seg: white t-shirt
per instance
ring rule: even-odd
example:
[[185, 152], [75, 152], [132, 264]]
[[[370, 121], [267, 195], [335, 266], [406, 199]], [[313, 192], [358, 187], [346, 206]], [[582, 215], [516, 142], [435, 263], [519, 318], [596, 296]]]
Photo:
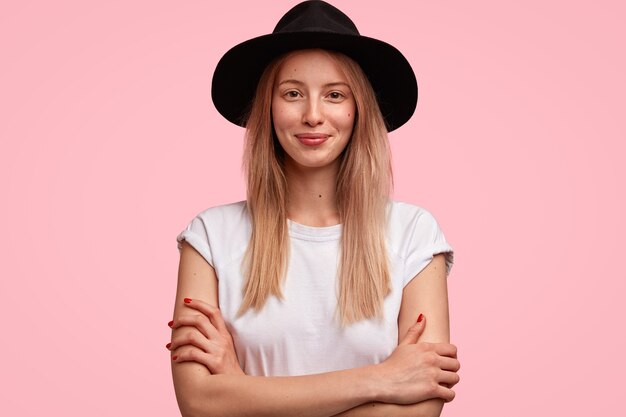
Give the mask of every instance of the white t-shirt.
[[398, 342], [397, 320], [402, 298], [402, 290], [432, 259], [434, 254], [445, 253], [448, 274], [453, 262], [453, 253], [434, 217], [427, 210], [414, 205], [394, 201], [390, 202], [387, 248], [389, 256], [392, 289], [384, 302], [384, 319], [364, 320], [342, 328], [336, 319], [337, 291], [336, 278], [342, 226], [312, 227], [299, 224], [289, 220], [290, 254], [286, 276], [283, 286], [283, 301], [271, 296], [258, 314], [251, 309], [240, 317], [236, 316], [242, 300], [243, 275], [241, 265], [251, 234], [251, 225], [246, 208], [246, 202], [235, 203], [210, 208], [198, 214], [177, 237], [179, 251], [183, 239], [196, 249], [214, 269], [218, 278], [219, 306], [234, 341], [240, 364], [247, 375], [266, 376], [303, 375], [358, 367], [382, 362], [392, 353]]

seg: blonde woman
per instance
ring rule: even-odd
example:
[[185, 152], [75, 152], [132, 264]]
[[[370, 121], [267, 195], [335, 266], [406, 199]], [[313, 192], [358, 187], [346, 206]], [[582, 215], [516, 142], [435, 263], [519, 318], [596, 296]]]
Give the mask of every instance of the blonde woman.
[[391, 168], [387, 132], [398, 128], [412, 116], [418, 96], [413, 70], [399, 51], [387, 43], [360, 35], [351, 20], [339, 10], [322, 1], [308, 1], [295, 6], [279, 22], [273, 33], [238, 44], [224, 55], [214, 73], [212, 95], [216, 107], [227, 120], [246, 127], [244, 163], [247, 177], [247, 201], [210, 208], [198, 214], [177, 238], [181, 255], [171, 343], [166, 346], [171, 352], [173, 379], [179, 406], [184, 416], [438, 416], [445, 402], [452, 400], [460, 366], [455, 345], [449, 344], [447, 278], [454, 254], [433, 216], [423, 208], [390, 200]]

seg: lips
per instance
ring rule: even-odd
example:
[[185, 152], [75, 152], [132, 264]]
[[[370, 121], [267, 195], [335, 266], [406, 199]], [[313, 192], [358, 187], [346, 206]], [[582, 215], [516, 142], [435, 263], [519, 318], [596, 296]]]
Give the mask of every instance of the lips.
[[302, 134], [295, 134], [296, 138], [305, 146], [318, 146], [325, 142], [329, 137], [329, 135], [317, 133], [304, 133]]

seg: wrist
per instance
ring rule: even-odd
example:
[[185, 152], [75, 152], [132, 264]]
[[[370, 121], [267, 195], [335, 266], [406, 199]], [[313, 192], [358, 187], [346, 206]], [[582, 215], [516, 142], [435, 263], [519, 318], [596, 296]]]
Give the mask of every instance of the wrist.
[[384, 380], [380, 371], [380, 365], [370, 365], [360, 368], [362, 374], [357, 376], [362, 385], [361, 389], [363, 393], [363, 403], [372, 402], [383, 402], [384, 392], [383, 386]]

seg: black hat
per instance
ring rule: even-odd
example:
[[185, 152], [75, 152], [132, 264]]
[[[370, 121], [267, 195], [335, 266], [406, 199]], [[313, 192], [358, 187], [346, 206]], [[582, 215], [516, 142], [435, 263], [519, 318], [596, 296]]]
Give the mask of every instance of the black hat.
[[349, 17], [333, 6], [321, 0], [312, 0], [300, 3], [287, 12], [280, 20], [271, 34], [254, 38], [239, 44], [229, 50], [218, 63], [213, 76], [212, 85], [212, 99], [218, 111], [228, 120], [240, 126], [244, 126], [246, 116], [255, 93], [258, 82], [266, 66], [275, 58], [287, 52], [300, 49], [318, 48], [336, 51], [345, 54], [357, 62], [367, 76], [375, 92], [379, 106], [386, 123], [388, 132], [394, 130], [407, 122], [414, 112], [417, 101], [417, 84], [414, 72], [405, 57], [394, 47], [379, 40], [360, 35], [356, 27]]

